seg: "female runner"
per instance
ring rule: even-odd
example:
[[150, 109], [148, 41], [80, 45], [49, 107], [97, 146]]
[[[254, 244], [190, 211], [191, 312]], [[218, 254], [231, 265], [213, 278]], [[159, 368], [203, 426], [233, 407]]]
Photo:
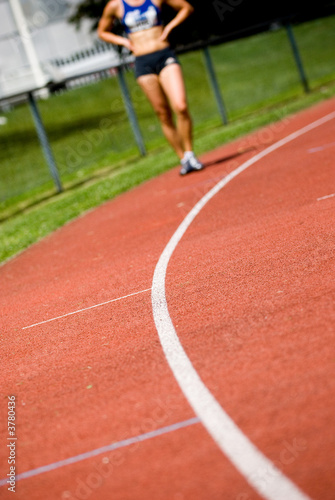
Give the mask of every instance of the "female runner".
[[[193, 153], [192, 122], [188, 108], [185, 87], [181, 68], [175, 55], [168, 42], [168, 38], [171, 31], [183, 22], [193, 11], [193, 7], [185, 0], [110, 0], [105, 8], [98, 27], [98, 34], [101, 39], [110, 43], [124, 46], [135, 55], [135, 74], [137, 81], [152, 105], [154, 110], [159, 118], [165, 136], [181, 160], [181, 167], [180, 174], [184, 175], [192, 171], [201, 170], [203, 166]], [[164, 2], [176, 10], [177, 14], [164, 28], [162, 24], [161, 7]], [[116, 18], [120, 19], [129, 37], [119, 36], [111, 32]], [[173, 120], [172, 110], [176, 115], [176, 127]]]

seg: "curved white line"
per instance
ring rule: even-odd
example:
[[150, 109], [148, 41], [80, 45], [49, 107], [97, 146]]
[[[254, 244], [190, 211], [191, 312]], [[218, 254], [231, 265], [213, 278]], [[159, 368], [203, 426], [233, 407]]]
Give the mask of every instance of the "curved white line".
[[264, 498], [270, 500], [308, 500], [307, 496], [277, 469], [271, 461], [265, 457], [243, 433], [223, 409], [203, 383], [186, 354], [180, 342], [169, 314], [165, 292], [165, 280], [168, 263], [175, 249], [188, 228], [195, 218], [208, 202], [225, 186], [232, 180], [261, 159], [302, 135], [335, 118], [335, 111], [282, 139], [247, 161], [223, 179], [199, 201], [185, 218], [172, 237], [163, 252], [158, 262], [154, 273], [152, 287], [152, 305], [154, 319], [163, 350], [174, 375], [178, 382], [183, 393], [209, 433], [222, 451], [231, 461], [254, 489]]

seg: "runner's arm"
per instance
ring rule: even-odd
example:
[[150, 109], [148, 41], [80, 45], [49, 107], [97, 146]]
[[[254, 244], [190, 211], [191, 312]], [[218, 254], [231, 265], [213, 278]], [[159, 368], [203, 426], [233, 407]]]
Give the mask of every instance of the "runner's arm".
[[115, 0], [111, 0], [106, 6], [104, 10], [98, 26], [98, 34], [99, 38], [106, 42], [116, 45], [124, 46], [131, 51], [132, 47], [131, 41], [127, 38], [117, 35], [111, 32], [116, 16], [115, 14], [116, 10], [116, 4]]

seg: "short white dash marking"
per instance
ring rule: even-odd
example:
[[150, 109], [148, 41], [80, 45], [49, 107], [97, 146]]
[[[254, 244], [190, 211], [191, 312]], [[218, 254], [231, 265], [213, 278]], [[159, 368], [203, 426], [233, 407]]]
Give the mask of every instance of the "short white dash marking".
[[327, 149], [335, 146], [335, 142], [334, 142], [320, 146], [312, 148], [308, 150], [308, 153], [314, 153], [326, 150]]
[[318, 198], [317, 201], [322, 201], [330, 198], [335, 197], [335, 193], [328, 195]]
[[124, 296], [109, 300], [105, 302], [90, 306], [89, 307], [78, 310], [71, 312], [52, 318], [33, 324], [22, 328], [23, 330], [31, 328], [47, 323], [54, 321], [77, 314], [99, 307], [118, 301], [137, 295], [147, 292], [151, 290], [151, 288], [140, 291]]
[[[190, 419], [183, 421], [139, 435], [92, 450], [66, 459], [43, 466], [21, 473], [16, 476], [16, 481], [29, 478], [61, 468], [66, 466], [75, 464], [84, 460], [91, 459], [94, 457], [122, 448], [148, 440], [192, 426], [200, 422], [198, 418], [195, 417]], [[8, 478], [0, 479], [0, 487], [8, 484]]]

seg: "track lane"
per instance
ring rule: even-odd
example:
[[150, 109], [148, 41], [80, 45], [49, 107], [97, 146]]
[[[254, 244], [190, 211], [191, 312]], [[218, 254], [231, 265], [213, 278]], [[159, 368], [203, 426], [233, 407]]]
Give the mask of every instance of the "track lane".
[[[253, 157], [257, 149], [227, 160], [242, 145], [238, 142], [208, 155], [208, 161], [219, 160], [216, 164], [199, 174], [182, 180], [171, 172], [92, 212], [72, 223], [0, 268], [1, 280], [6, 280], [6, 295], [2, 294], [3, 318], [2, 351], [8, 361], [3, 372], [6, 381], [5, 392], [15, 389], [20, 401], [29, 403], [19, 408], [21, 437], [20, 467], [40, 466], [96, 447], [112, 440], [123, 439], [144, 426], [157, 412], [157, 398], [163, 399], [166, 416], [155, 420], [156, 427], [193, 417], [193, 413], [184, 400], [164, 361], [151, 318], [149, 300], [143, 297], [131, 299], [131, 303], [94, 311], [88, 316], [68, 319], [22, 334], [21, 327], [55, 316], [133, 292], [135, 283], [137, 289], [150, 287], [152, 274], [160, 253], [188, 209], [226, 173], [247, 157]], [[138, 454], [134, 452], [114, 476], [106, 479], [103, 486], [92, 490], [88, 498], [107, 499], [112, 488], [116, 498], [146, 498], [147, 490], [163, 498], [201, 498], [204, 493], [212, 498], [220, 498], [224, 495], [241, 500], [258, 498], [199, 427], [188, 431], [185, 440], [176, 435], [164, 438], [164, 443], [147, 443]], [[86, 480], [95, 464], [89, 461], [73, 468], [22, 481], [16, 498], [55, 498], [67, 491], [75, 496], [76, 479]], [[261, 150], [263, 142], [256, 134], [251, 140]], [[283, 133], [287, 130], [278, 126], [274, 131]], [[319, 109], [310, 111], [307, 116], [320, 113]], [[109, 327], [108, 346], [104, 337]], [[164, 464], [158, 461], [163, 452]], [[294, 128], [294, 120], [286, 125]]]
[[[172, 205], [168, 185], [175, 185], [176, 175], [173, 171], [163, 177], [107, 204], [68, 225], [0, 268], [1, 280], [7, 284], [1, 299], [3, 331], [1, 336], [4, 380], [3, 396], [14, 391], [18, 399], [18, 431], [20, 438], [19, 472], [31, 470], [141, 433], [148, 428], [154, 429], [193, 417], [193, 413], [181, 394], [164, 360], [152, 319], [150, 296], [139, 296], [34, 327], [28, 330], [22, 330], [25, 326], [102, 302], [116, 293], [127, 295], [132, 290], [150, 286], [153, 270], [161, 249], [183, 216], [182, 206], [199, 195], [190, 178], [180, 186], [189, 185], [189, 190], [174, 193]], [[180, 437], [168, 436], [164, 454], [169, 465], [158, 463], [162, 447], [159, 443], [150, 445], [149, 450], [156, 449], [149, 461], [135, 452], [131, 461], [126, 460], [123, 472], [108, 479], [105, 489], [92, 490], [90, 498], [101, 499], [116, 481], [119, 498], [132, 497], [132, 491], [141, 491], [140, 486], [131, 486], [128, 482], [130, 467], [136, 485], [146, 484], [142, 494], [145, 499], [148, 489], [171, 498], [179, 473], [175, 463], [185, 458], [185, 464], [181, 469], [185, 484], [183, 488], [195, 498], [205, 489], [218, 499], [223, 493], [221, 482], [206, 486], [206, 477], [220, 476], [222, 469], [238, 480], [239, 476], [226, 459], [217, 452], [201, 429], [192, 431], [192, 441], [186, 446]], [[67, 491], [76, 496], [77, 479], [85, 482], [96, 462], [89, 460], [87, 462], [17, 482], [17, 499], [58, 498]], [[163, 482], [166, 492], [157, 489], [162, 482], [157, 476], [156, 484], [151, 484], [153, 468], [168, 474]], [[6, 473], [6, 449], [1, 449], [1, 477]], [[176, 439], [190, 458], [180, 451], [176, 456]], [[5, 422], [5, 407], [1, 406], [1, 423]], [[187, 475], [199, 475], [199, 480], [187, 480]], [[198, 453], [191, 449], [194, 442], [198, 443]]]
[[[329, 424], [333, 410], [327, 401], [334, 399], [334, 386], [326, 378], [333, 369], [331, 351], [334, 318], [333, 281], [334, 235], [331, 230], [334, 222], [334, 211], [319, 212], [316, 202], [318, 193], [328, 188], [333, 179], [333, 165], [328, 155], [322, 166], [306, 159], [304, 152], [310, 142], [325, 140], [334, 134], [333, 122], [285, 149], [288, 149], [260, 162], [211, 200], [198, 216], [179, 244], [169, 267], [167, 286], [168, 293], [167, 302], [179, 336], [197, 371], [216, 398], [245, 431], [279, 466], [319, 498], [331, 498], [332, 469], [328, 464], [332, 454], [334, 429]], [[271, 475], [263, 466], [254, 474], [257, 482], [271, 484]], [[324, 427], [328, 446], [326, 452], [311, 430]], [[314, 330], [322, 335], [322, 341], [316, 333], [312, 336], [317, 356], [301, 333], [310, 334]], [[308, 473], [317, 457], [319, 480]], [[305, 374], [306, 362], [314, 374]], [[292, 277], [298, 281], [289, 292]], [[287, 352], [289, 363], [280, 355]], [[178, 306], [184, 297], [184, 307]], [[263, 471], [268, 481], [261, 479]], [[284, 365], [285, 377], [281, 381]], [[290, 330], [285, 338], [285, 328]]]

